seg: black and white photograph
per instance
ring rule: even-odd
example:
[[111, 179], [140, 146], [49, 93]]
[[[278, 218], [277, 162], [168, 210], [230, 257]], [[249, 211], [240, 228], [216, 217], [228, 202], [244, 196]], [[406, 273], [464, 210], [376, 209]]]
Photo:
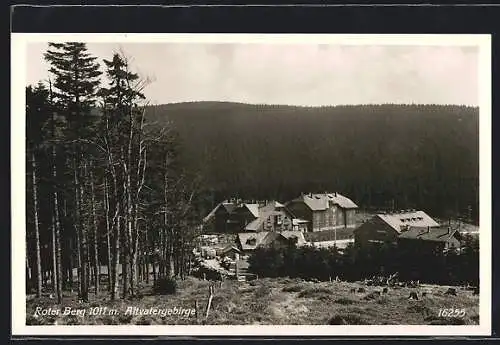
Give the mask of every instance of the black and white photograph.
[[487, 335], [491, 326], [491, 76], [489, 35], [431, 35], [109, 34], [12, 34], [12, 208], [13, 330], [25, 334], [49, 334], [264, 335]]

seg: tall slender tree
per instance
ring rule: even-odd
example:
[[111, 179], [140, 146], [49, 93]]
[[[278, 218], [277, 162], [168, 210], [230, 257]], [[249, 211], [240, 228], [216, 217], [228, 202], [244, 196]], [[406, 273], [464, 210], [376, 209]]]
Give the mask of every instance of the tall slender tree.
[[[31, 186], [33, 217], [33, 223], [35, 242], [35, 252], [36, 284], [37, 297], [40, 297], [42, 292], [42, 269], [40, 237], [40, 221], [39, 212], [38, 187], [39, 189], [37, 172], [38, 168], [37, 164], [39, 155], [42, 154], [47, 138], [44, 134], [43, 128], [47, 122], [50, 111], [49, 106], [49, 91], [41, 82], [35, 87], [30, 86], [26, 88], [26, 131], [28, 155], [27, 156], [32, 163], [27, 166], [31, 166]], [[30, 256], [28, 251], [27, 256]]]
[[[73, 179], [74, 202], [76, 218], [80, 220], [75, 222], [75, 230], [79, 239], [80, 266], [79, 289], [81, 299], [88, 300], [88, 282], [87, 278], [89, 267], [88, 231], [81, 220], [83, 214], [84, 200], [83, 185], [85, 176], [82, 169], [85, 155], [89, 152], [86, 142], [92, 135], [94, 129], [95, 118], [92, 114], [92, 109], [95, 103], [97, 89], [100, 82], [99, 78], [101, 74], [96, 58], [89, 54], [85, 43], [77, 42], [69, 42], [65, 43], [49, 43], [49, 48], [44, 57], [50, 64], [49, 72], [54, 76], [54, 101], [57, 111], [66, 118], [67, 124], [65, 134], [66, 154], [73, 162], [74, 170]], [[56, 157], [56, 150], [54, 150], [54, 162], [63, 157]], [[54, 219], [56, 223], [60, 223], [58, 219]], [[59, 207], [55, 206], [54, 211]]]
[[[112, 184], [115, 193], [123, 196], [122, 204], [115, 200], [115, 208], [117, 213], [123, 221], [122, 233], [115, 231], [115, 249], [117, 241], [121, 236], [123, 257], [122, 266], [123, 288], [123, 296], [126, 297], [130, 292], [134, 294], [137, 281], [137, 262], [139, 234], [138, 229], [138, 221], [140, 210], [141, 194], [146, 168], [146, 147], [143, 135], [144, 127], [144, 110], [140, 108], [141, 103], [145, 98], [142, 92], [146, 82], [140, 78], [138, 74], [131, 72], [127, 58], [122, 54], [115, 53], [112, 60], [104, 60], [106, 67], [106, 74], [109, 80], [109, 87], [100, 90], [104, 105], [105, 137], [105, 144], [108, 160], [107, 164], [111, 172]], [[121, 205], [121, 209], [117, 209], [117, 205]], [[115, 256], [120, 254], [115, 252]]]

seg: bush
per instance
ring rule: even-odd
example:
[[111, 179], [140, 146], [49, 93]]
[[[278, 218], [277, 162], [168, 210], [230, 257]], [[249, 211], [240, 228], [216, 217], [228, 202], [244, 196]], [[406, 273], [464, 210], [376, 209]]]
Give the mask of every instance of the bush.
[[267, 296], [271, 293], [271, 289], [267, 286], [261, 286], [256, 290], [255, 295], [256, 297], [261, 298]]
[[446, 285], [454, 285], [466, 281], [478, 286], [479, 269], [477, 244], [473, 239], [465, 238], [464, 243], [464, 252], [460, 255], [453, 251], [445, 253], [438, 251], [429, 251], [419, 246], [398, 246], [390, 244], [376, 245], [361, 247], [350, 244], [341, 254], [334, 249], [306, 247], [290, 247], [282, 249], [274, 248], [258, 248], [249, 259], [249, 271], [261, 277], [281, 277], [300, 278], [318, 281], [326, 281], [335, 276], [339, 276], [343, 280], [359, 280], [379, 274], [386, 275], [390, 273], [399, 272], [401, 281], [419, 280], [423, 283]]
[[347, 298], [340, 298], [335, 300], [335, 303], [343, 305], [350, 305], [356, 303], [358, 303], [357, 302], [351, 299]]
[[156, 294], [164, 295], [175, 294], [177, 290], [177, 282], [174, 278], [168, 277], [164, 278], [160, 278], [154, 283], [153, 288], [153, 292]]
[[283, 292], [297, 292], [302, 291], [302, 286], [298, 284], [295, 285], [287, 286], [282, 289]]
[[334, 315], [331, 319], [330, 317], [329, 324], [332, 325], [365, 325], [369, 324], [366, 320], [359, 315], [358, 314], [354, 314], [350, 313], [352, 314], [338, 315], [340, 314]]
[[424, 305], [416, 304], [414, 304], [407, 307], [407, 311], [411, 313], [419, 313], [425, 315], [423, 316], [432, 315], [432, 312], [430, 308]]
[[314, 287], [316, 288], [310, 288], [299, 293], [298, 297], [301, 298], [311, 298], [320, 297], [326, 294], [329, 295], [331, 294], [331, 290], [330, 290], [326, 288], [318, 287]]
[[152, 323], [152, 322], [151, 318], [144, 316], [143, 316], [135, 323], [138, 325], [151, 325]]

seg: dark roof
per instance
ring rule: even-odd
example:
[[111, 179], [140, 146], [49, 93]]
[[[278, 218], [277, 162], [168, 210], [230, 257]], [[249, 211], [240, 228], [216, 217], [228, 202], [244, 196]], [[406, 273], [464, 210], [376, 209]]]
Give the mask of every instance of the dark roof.
[[406, 231], [402, 232], [399, 236], [399, 238], [406, 239], [418, 239], [427, 241], [448, 242], [457, 233], [457, 229], [452, 229], [447, 226], [443, 226], [439, 227], [411, 227]]
[[238, 253], [241, 253], [241, 251], [236, 247], [230, 244], [223, 248], [219, 248], [217, 251], [219, 255], [223, 255], [232, 251], [234, 251]]
[[[248, 203], [232, 202], [227, 200], [218, 204], [202, 221], [206, 222], [213, 218], [218, 211], [221, 210], [227, 214], [231, 214], [237, 210], [241, 210], [245, 209], [251, 213], [255, 218], [258, 218], [260, 214], [259, 212], [260, 210], [259, 204], [253, 203]], [[265, 204], [264, 208], [275, 210], [273, 209], [284, 208], [284, 205], [277, 201], [273, 200]]]
[[225, 201], [218, 204], [217, 205], [203, 220], [203, 222], [206, 222], [213, 218], [218, 211], [220, 208], [228, 214], [231, 214], [233, 210], [234, 210], [236, 206], [234, 203], [230, 203], [230, 202]]

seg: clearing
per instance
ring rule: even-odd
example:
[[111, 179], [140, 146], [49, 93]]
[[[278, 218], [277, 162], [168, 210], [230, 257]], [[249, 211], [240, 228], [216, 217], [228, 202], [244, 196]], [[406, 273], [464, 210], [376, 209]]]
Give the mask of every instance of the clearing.
[[[205, 318], [210, 282], [191, 277], [183, 281], [179, 281], [177, 293], [173, 295], [153, 295], [151, 285], [141, 285], [140, 295], [126, 300], [109, 301], [109, 297], [104, 291], [97, 296], [91, 294], [89, 303], [79, 303], [75, 293], [65, 292], [63, 303], [59, 306], [48, 296], [27, 300], [27, 325], [70, 325], [157, 324], [180, 324], [243, 325], [256, 324], [279, 325], [314, 325], [337, 324], [380, 325], [388, 324], [429, 325], [479, 325], [479, 296], [470, 291], [456, 287], [457, 296], [445, 294], [449, 287], [425, 285], [418, 288], [389, 288], [387, 293], [382, 292], [382, 287], [366, 286], [359, 282], [315, 282], [286, 278], [267, 278], [246, 282], [230, 280], [215, 283], [214, 293], [209, 315]], [[193, 309], [198, 305], [198, 315], [132, 315], [124, 313], [128, 307]], [[116, 315], [91, 315], [87, 312], [83, 315], [36, 315], [35, 311], [43, 309], [62, 310], [67, 307], [90, 310], [104, 307], [118, 311]], [[439, 317], [439, 311], [444, 308], [464, 309], [465, 316], [453, 318]], [[409, 300], [410, 292], [417, 292], [419, 300]], [[364, 288], [365, 292], [358, 292], [358, 288]], [[380, 295], [371, 293], [380, 290]]]

